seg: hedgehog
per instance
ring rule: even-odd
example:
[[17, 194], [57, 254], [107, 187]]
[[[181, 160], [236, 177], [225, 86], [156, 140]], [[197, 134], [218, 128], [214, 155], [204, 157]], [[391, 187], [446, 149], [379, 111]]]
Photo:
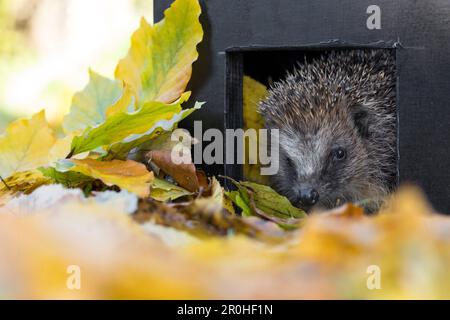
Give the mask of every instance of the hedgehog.
[[271, 85], [267, 98], [260, 102], [259, 111], [263, 118], [267, 129], [278, 129], [279, 149], [278, 163], [279, 171], [270, 178], [274, 189], [286, 197], [295, 205], [308, 211], [313, 208], [322, 209], [329, 209], [348, 202], [366, 204], [367, 211], [376, 211], [396, 185], [397, 133], [396, 98], [395, 89], [396, 77], [395, 62], [392, 54], [389, 50], [363, 49], [359, 50], [337, 50], [324, 53], [317, 58], [297, 64], [294, 70], [288, 73], [285, 78]]

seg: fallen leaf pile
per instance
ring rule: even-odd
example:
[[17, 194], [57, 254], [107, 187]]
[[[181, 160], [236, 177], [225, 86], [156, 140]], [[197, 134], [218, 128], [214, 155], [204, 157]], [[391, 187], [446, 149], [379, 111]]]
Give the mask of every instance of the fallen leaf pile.
[[[68, 190], [54, 185], [40, 187], [35, 193], [18, 197], [0, 209], [0, 297], [5, 298], [221, 298], [431, 298], [450, 298], [450, 275], [448, 271], [450, 260], [450, 218], [433, 213], [416, 189], [407, 188], [400, 191], [384, 211], [374, 217], [365, 217], [360, 209], [349, 205], [334, 212], [309, 217], [300, 231], [281, 234], [279, 230], [271, 230], [273, 237], [285, 237], [282, 242], [270, 242], [255, 240], [245, 236], [211, 237], [206, 239], [159, 225], [145, 218], [132, 215], [139, 199], [125, 191], [118, 193], [107, 191], [86, 199], [79, 189]], [[368, 267], [376, 265], [381, 271], [381, 289], [368, 290]], [[67, 289], [68, 266], [78, 266], [80, 270], [80, 290]], [[210, 224], [211, 233], [219, 232], [221, 226]], [[146, 204], [148, 210], [157, 210], [165, 220], [163, 212]], [[181, 214], [179, 219], [192, 219]], [[134, 223], [137, 218], [142, 224]]]
[[114, 187], [133, 192], [142, 197], [148, 196], [154, 176], [144, 165], [133, 160], [128, 159], [131, 151], [162, 134], [176, 128], [178, 123], [202, 105], [198, 102], [192, 109], [183, 109], [181, 105], [186, 103], [190, 96], [190, 92], [184, 92], [192, 72], [192, 64], [199, 57], [195, 47], [202, 40], [203, 32], [199, 22], [200, 6], [196, 0], [178, 0], [167, 10], [165, 19], [151, 27], [143, 18], [140, 27], [132, 36], [131, 47], [127, 56], [119, 62], [116, 71], [116, 80], [108, 79], [90, 71], [90, 81], [84, 89], [74, 95], [70, 112], [64, 119], [62, 127], [64, 135], [58, 136], [46, 121], [44, 112], [40, 112], [29, 119], [19, 119], [8, 126], [4, 135], [0, 137], [0, 174], [2, 181], [0, 196], [3, 200], [22, 192], [28, 193], [42, 184], [60, 183], [66, 186], [83, 188], [87, 195], [91, 192]]
[[[450, 218], [434, 213], [418, 190], [408, 187], [401, 189], [378, 215], [369, 217], [359, 207], [349, 204], [330, 212], [308, 216], [264, 183], [257, 164], [246, 168], [246, 175], [255, 182], [231, 180], [236, 190], [224, 190], [217, 177], [209, 177], [188, 159], [181, 164], [174, 161], [171, 135], [179, 123], [203, 104], [196, 102], [192, 108], [185, 108], [191, 93], [185, 91], [198, 55], [196, 47], [203, 38], [198, 0], [175, 0], [162, 21], [152, 26], [143, 19], [139, 28], [133, 35], [128, 55], [118, 63], [114, 79], [108, 79], [90, 70], [90, 81], [84, 89], [74, 95], [70, 112], [64, 119], [61, 131], [51, 128], [46, 121], [44, 112], [10, 123], [0, 140], [0, 298], [78, 298], [82, 299], [155, 298], [187, 299], [198, 298], [450, 298]], [[244, 80], [244, 114], [246, 128], [262, 128], [262, 123], [256, 112], [257, 101], [264, 97], [266, 88], [246, 76]], [[376, 281], [370, 270], [379, 270]]]

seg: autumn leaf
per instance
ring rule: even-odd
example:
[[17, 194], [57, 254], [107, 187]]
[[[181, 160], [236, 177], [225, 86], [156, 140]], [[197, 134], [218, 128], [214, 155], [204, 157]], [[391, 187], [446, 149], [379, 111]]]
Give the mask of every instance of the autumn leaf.
[[66, 115], [63, 121], [63, 127], [66, 133], [82, 131], [90, 127], [94, 127], [104, 122], [106, 118], [107, 110], [120, 101], [123, 93], [122, 83], [118, 81], [109, 79], [101, 76], [91, 70], [89, 70], [90, 81], [84, 89], [74, 95], [70, 109], [70, 113]]
[[150, 197], [156, 200], [164, 202], [171, 200], [175, 200], [183, 196], [192, 195], [192, 193], [181, 187], [173, 184], [163, 179], [156, 178], [152, 181], [151, 188]]
[[239, 187], [239, 191], [251, 191], [254, 195], [254, 200], [258, 208], [263, 210], [270, 214], [275, 215], [280, 215], [281, 217], [300, 218], [305, 218], [306, 216], [304, 211], [293, 206], [290, 202], [286, 197], [280, 195], [270, 187], [268, 186], [250, 182], [240, 182]]
[[264, 122], [263, 117], [259, 114], [258, 109], [258, 105], [261, 101], [267, 97], [268, 93], [267, 87], [252, 78], [248, 76], [244, 76], [243, 81], [243, 114], [244, 128], [247, 129], [249, 128], [260, 129], [264, 128]]
[[70, 154], [72, 142], [74, 138], [74, 134], [70, 133], [69, 134], [61, 138], [57, 139], [52, 147], [49, 151], [49, 156], [50, 160], [49, 165], [52, 165], [57, 161], [65, 158]]
[[221, 185], [218, 180], [214, 177], [212, 177], [211, 180], [211, 188], [210, 186], [211, 192], [210, 191], [211, 195], [209, 198], [206, 198], [216, 203], [222, 207], [224, 207], [224, 191]]
[[198, 58], [196, 47], [203, 37], [202, 27], [199, 21], [201, 10], [198, 0], [176, 0], [165, 13], [165, 18], [151, 27], [143, 17], [140, 27], [132, 36], [130, 49], [127, 56], [119, 62], [115, 73], [116, 79], [123, 81], [132, 88], [140, 106], [150, 101], [156, 101], [170, 103], [178, 99], [186, 87], [192, 72], [192, 65]]
[[124, 112], [115, 113], [109, 117], [101, 124], [95, 127], [86, 129], [83, 134], [74, 138], [72, 144], [72, 155], [94, 150], [101, 147], [107, 148], [116, 143], [129, 143], [138, 140], [143, 137], [151, 135], [157, 128], [170, 129], [184, 117], [196, 109], [181, 110], [181, 104], [188, 99], [190, 94], [186, 93], [178, 100], [172, 104], [168, 104], [157, 102], [150, 102], [145, 104], [138, 110], [132, 113]]
[[200, 184], [199, 179], [197, 175], [197, 171], [194, 164], [190, 162], [188, 163], [182, 163], [178, 164], [173, 161], [172, 156], [172, 151], [168, 150], [156, 150], [150, 151], [147, 155], [148, 159], [152, 161], [157, 166], [165, 173], [172, 177], [178, 184], [189, 191], [194, 192], [199, 191]]
[[187, 209], [193, 212], [206, 212], [215, 213], [220, 216], [227, 214], [235, 215], [235, 211], [232, 203], [228, 197], [226, 197], [224, 190], [217, 179], [213, 176], [210, 180], [210, 183], [206, 190], [201, 197], [198, 197], [192, 200]]
[[[259, 219], [259, 223], [255, 223], [250, 219], [245, 219], [240, 216], [231, 214], [215, 202], [209, 199], [199, 198], [198, 201], [178, 204], [174, 203], [170, 205], [149, 198], [140, 200], [138, 212], [134, 215], [135, 220], [144, 225], [150, 221], [156, 224], [173, 228], [187, 232], [197, 237], [210, 241], [212, 236], [221, 237], [230, 237], [232, 241], [238, 241], [230, 235], [243, 235], [269, 243], [279, 243], [286, 239], [286, 234], [273, 223]], [[269, 231], [268, 224], [272, 224], [274, 227]]]
[[94, 178], [78, 172], [69, 171], [65, 172], [60, 172], [56, 170], [56, 169], [52, 167], [46, 168], [40, 168], [39, 171], [53, 183], [63, 185], [70, 188], [81, 188], [85, 185], [89, 183], [93, 182]]
[[[141, 199], [137, 212], [130, 217], [128, 207], [134, 207], [135, 199], [120, 196], [118, 200], [99, 201], [98, 197], [86, 199], [82, 193], [51, 186], [42, 188], [35, 194], [23, 197], [8, 209], [0, 208], [0, 261], [7, 261], [0, 270], [0, 277], [7, 285], [2, 287], [3, 296], [14, 299], [128, 299], [320, 299], [446, 299], [450, 298], [449, 247], [450, 217], [435, 213], [417, 190], [402, 189], [387, 208], [376, 216], [354, 217], [345, 213], [337, 215], [317, 214], [308, 219], [301, 232], [287, 233], [270, 223], [253, 217], [247, 218], [212, 211], [195, 212], [149, 199]], [[83, 283], [90, 284], [82, 290], [66, 290], [67, 267], [75, 262], [82, 267]], [[382, 290], [367, 290], [368, 267], [375, 264], [382, 269]], [[48, 195], [50, 206], [38, 205], [43, 195]], [[186, 241], [185, 231], [195, 236]]]
[[246, 202], [242, 197], [239, 191], [227, 191], [229, 192], [225, 192], [226, 198], [230, 200], [231, 202], [236, 204], [236, 205], [241, 211], [242, 216], [247, 217], [253, 216], [252, 215], [252, 211], [248, 204]]
[[135, 99], [131, 90], [129, 86], [125, 85], [124, 86], [122, 95], [117, 101], [117, 102], [107, 108], [105, 112], [106, 117], [109, 117], [119, 113], [127, 112], [131, 112], [135, 110]]
[[15, 173], [7, 178], [0, 180], [0, 206], [1, 206], [10, 200], [14, 196], [20, 193], [28, 194], [32, 192], [37, 188], [43, 185], [51, 183], [51, 180], [40, 172], [35, 170], [28, 171], [24, 171]]
[[64, 157], [68, 154], [67, 150], [68, 139], [58, 140], [55, 136], [53, 131], [49, 126], [45, 119], [45, 111], [36, 114], [30, 119], [20, 119], [11, 123], [6, 129], [5, 134], [0, 137], [0, 176], [4, 179], [18, 172], [34, 170], [42, 166], [46, 166], [50, 164], [54, 161]]
[[102, 161], [91, 159], [75, 160], [77, 159], [60, 160], [56, 169], [62, 172], [69, 172], [67, 171], [77, 172], [96, 179], [100, 179], [104, 183], [109, 186], [115, 185], [123, 189], [134, 193], [142, 197], [148, 196], [150, 191], [150, 185], [153, 178], [153, 173], [148, 171], [143, 164], [130, 160], [124, 161], [118, 160], [106, 161]]
[[228, 192], [227, 195], [242, 211], [245, 216], [255, 215], [274, 222], [284, 227], [297, 226], [306, 215], [304, 211], [293, 206], [286, 197], [280, 195], [268, 186], [250, 182], [238, 182], [231, 179], [233, 183], [239, 190]]
[[[230, 213], [234, 213], [225, 207], [224, 195], [224, 191], [222, 187], [218, 181], [215, 177], [208, 179], [205, 177], [207, 180], [203, 182], [205, 192], [202, 193], [201, 196], [194, 199], [190, 202], [189, 207], [193, 212], [198, 211], [212, 211], [221, 212], [225, 209]], [[201, 172], [202, 171], [198, 171], [197, 174]]]
[[203, 103], [196, 102], [193, 108], [183, 110], [179, 112], [174, 114], [172, 118], [168, 120], [163, 119], [156, 122], [150, 129], [145, 132], [141, 134], [134, 134], [129, 136], [121, 142], [114, 144], [108, 148], [108, 155], [105, 156], [105, 159], [109, 159], [113, 158], [124, 159], [132, 149], [143, 146], [145, 148], [144, 144], [154, 139], [165, 132], [169, 132], [178, 127], [178, 123], [197, 110], [200, 109]]
[[[243, 118], [244, 130], [253, 129], [258, 130], [264, 128], [264, 122], [263, 118], [258, 111], [258, 106], [259, 102], [266, 98], [268, 93], [266, 86], [248, 76], [244, 76], [243, 81]], [[258, 154], [249, 154], [249, 145], [258, 146], [258, 137], [254, 137], [250, 136], [247, 144], [245, 144], [245, 154], [248, 160], [246, 162], [243, 166], [244, 179], [261, 184], [268, 184], [269, 182], [268, 176], [264, 176], [260, 174], [260, 169], [261, 167], [258, 161]]]
[[[140, 146], [140, 150], [148, 152], [154, 150], [164, 150], [169, 151], [176, 147], [180, 142], [179, 135], [174, 135], [174, 131], [165, 131], [160, 134], [154, 138], [145, 143]], [[193, 139], [190, 134], [185, 137], [192, 140]]]

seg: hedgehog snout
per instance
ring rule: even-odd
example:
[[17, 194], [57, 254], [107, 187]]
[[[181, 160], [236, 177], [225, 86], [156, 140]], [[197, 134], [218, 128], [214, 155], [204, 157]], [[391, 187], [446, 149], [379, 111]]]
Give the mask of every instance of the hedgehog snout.
[[299, 204], [306, 209], [308, 209], [315, 205], [319, 200], [320, 196], [318, 192], [315, 188], [309, 187], [304, 188], [300, 189], [299, 196]]

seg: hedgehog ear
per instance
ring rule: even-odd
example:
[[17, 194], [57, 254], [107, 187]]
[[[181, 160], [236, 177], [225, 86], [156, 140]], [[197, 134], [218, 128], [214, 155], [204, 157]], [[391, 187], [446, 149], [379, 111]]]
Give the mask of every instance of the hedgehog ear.
[[353, 118], [355, 125], [358, 130], [359, 134], [364, 138], [368, 138], [369, 136], [369, 114], [367, 110], [366, 110], [361, 106], [355, 110], [353, 114]]

